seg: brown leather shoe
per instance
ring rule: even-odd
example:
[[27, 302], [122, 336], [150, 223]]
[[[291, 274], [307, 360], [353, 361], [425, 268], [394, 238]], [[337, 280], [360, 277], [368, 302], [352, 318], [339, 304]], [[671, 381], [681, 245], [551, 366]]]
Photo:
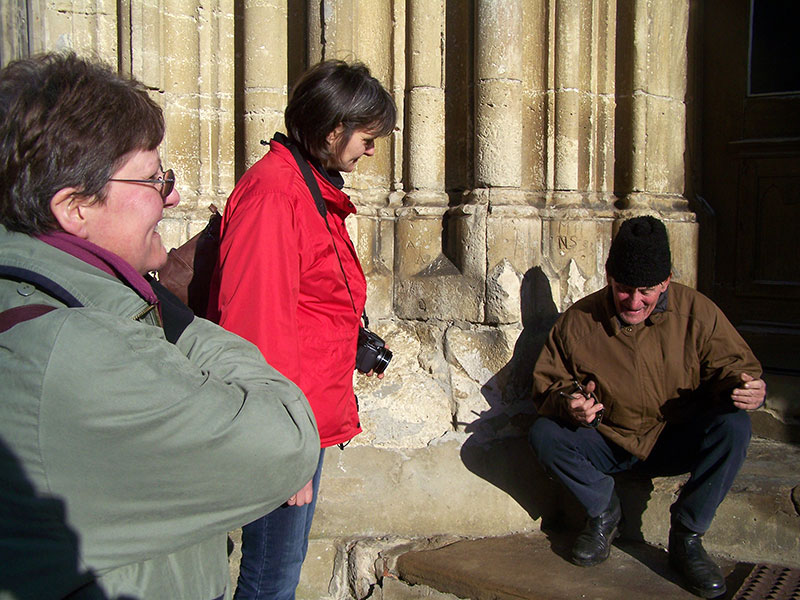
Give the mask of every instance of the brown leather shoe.
[[613, 490], [611, 499], [607, 508], [599, 516], [592, 518], [588, 518], [585, 526], [578, 536], [573, 546], [571, 560], [574, 564], [586, 567], [598, 564], [606, 560], [609, 556], [612, 542], [619, 534], [618, 526], [622, 516], [620, 504], [616, 494]]
[[720, 569], [709, 556], [702, 545], [702, 534], [694, 532], [677, 522], [673, 522], [670, 530], [668, 547], [670, 564], [683, 578], [687, 588], [693, 593], [704, 598], [715, 598], [726, 593], [726, 583]]

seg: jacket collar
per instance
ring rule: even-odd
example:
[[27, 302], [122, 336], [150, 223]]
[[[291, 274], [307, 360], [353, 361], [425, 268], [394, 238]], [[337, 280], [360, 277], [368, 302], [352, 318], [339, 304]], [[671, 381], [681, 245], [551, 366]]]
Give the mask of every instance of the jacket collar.
[[[144, 315], [153, 315], [152, 306], [158, 306], [145, 300], [143, 296], [154, 297], [145, 289], [136, 291], [125, 279], [118, 276], [110, 265], [100, 268], [59, 248], [27, 234], [9, 231], [0, 223], [0, 265], [24, 271], [30, 271], [58, 285], [84, 307], [101, 309], [127, 318], [142, 319]], [[148, 321], [156, 318], [147, 316]], [[130, 277], [136, 279], [138, 273]], [[8, 298], [0, 298], [2, 302]]]
[[270, 152], [276, 152], [294, 167], [301, 177], [300, 171], [289, 149], [289, 145], [294, 144], [298, 147], [303, 155], [308, 161], [314, 171], [318, 176], [317, 180], [328, 209], [341, 214], [342, 218], [357, 212], [348, 195], [343, 192], [344, 180], [341, 174], [337, 171], [328, 171], [323, 168], [319, 160], [309, 155], [297, 144], [280, 132], [276, 132], [270, 142]]
[[115, 277], [124, 283], [150, 304], [157, 304], [157, 298], [151, 287], [144, 277], [140, 274], [127, 262], [115, 254], [88, 241], [63, 231], [54, 231], [35, 236], [41, 241], [73, 256]]

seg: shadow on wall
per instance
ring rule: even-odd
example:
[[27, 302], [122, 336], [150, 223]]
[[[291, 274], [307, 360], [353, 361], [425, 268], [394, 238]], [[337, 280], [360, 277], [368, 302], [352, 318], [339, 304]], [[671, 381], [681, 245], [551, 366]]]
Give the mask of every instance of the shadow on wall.
[[[96, 585], [92, 572], [81, 572], [78, 566], [79, 538], [65, 522], [65, 504], [62, 500], [38, 495], [17, 458], [1, 437], [0, 439], [0, 566], [0, 597], [10, 593], [13, 598], [73, 598], [77, 600], [107, 600], [107, 595]], [[124, 600], [136, 600], [129, 597]]]
[[523, 330], [517, 339], [511, 360], [483, 386], [481, 391], [490, 408], [482, 413], [464, 429], [471, 435], [461, 448], [461, 461], [471, 472], [509, 494], [534, 519], [542, 518], [542, 529], [548, 529], [563, 521], [569, 522], [580, 509], [576, 501], [542, 471], [527, 441], [527, 433], [536, 416], [531, 396], [533, 367], [552, 327], [560, 315], [553, 300], [549, 280], [540, 267], [533, 267], [523, 277], [520, 293]]

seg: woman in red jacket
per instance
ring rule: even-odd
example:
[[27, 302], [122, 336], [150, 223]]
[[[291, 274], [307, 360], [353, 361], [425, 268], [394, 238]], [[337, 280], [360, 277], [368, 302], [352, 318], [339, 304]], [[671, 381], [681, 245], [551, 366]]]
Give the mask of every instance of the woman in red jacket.
[[[224, 210], [219, 263], [212, 291], [210, 313], [224, 327], [257, 344], [267, 361], [301, 388], [309, 400], [318, 423], [322, 449], [315, 478], [283, 506], [243, 528], [243, 554], [236, 596], [237, 600], [294, 598], [311, 526], [325, 447], [346, 443], [361, 431], [352, 381], [360, 321], [366, 298], [366, 283], [356, 252], [345, 227], [345, 217], [357, 211], [343, 190], [342, 172], [352, 172], [361, 157], [374, 155], [374, 139], [388, 135], [395, 127], [396, 110], [390, 95], [363, 65], [326, 60], [307, 71], [294, 87], [284, 116], [288, 137], [276, 132], [270, 143], [270, 151], [245, 173], [234, 189]], [[319, 210], [291, 150], [293, 146], [311, 166], [326, 209]]]

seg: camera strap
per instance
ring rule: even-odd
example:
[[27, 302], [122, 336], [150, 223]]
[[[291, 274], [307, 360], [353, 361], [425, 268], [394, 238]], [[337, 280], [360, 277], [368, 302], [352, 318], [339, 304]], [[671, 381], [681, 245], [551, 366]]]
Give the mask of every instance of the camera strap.
[[[327, 219], [327, 207], [322, 196], [318, 183], [308, 162], [294, 143], [287, 139], [287, 145], [299, 167], [308, 188], [313, 198], [318, 211], [323, 219], [331, 237], [332, 244], [342, 273], [354, 313], [357, 315], [357, 312], [349, 284], [333, 234]], [[364, 326], [368, 328], [369, 321], [365, 311], [362, 314]]]

